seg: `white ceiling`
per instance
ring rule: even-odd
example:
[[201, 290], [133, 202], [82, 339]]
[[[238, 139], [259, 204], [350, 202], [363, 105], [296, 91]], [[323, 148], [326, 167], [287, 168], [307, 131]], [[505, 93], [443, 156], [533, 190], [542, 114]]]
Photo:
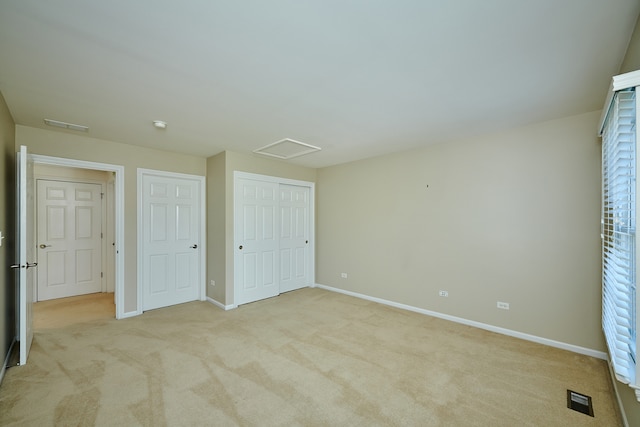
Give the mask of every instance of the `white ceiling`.
[[[611, 77], [618, 72], [640, 9], [639, 0], [377, 0], [180, 0], [0, 0], [0, 89], [17, 124], [56, 130], [43, 124], [45, 118], [89, 126], [91, 137], [202, 156], [214, 155], [225, 150], [248, 152], [286, 137], [321, 147], [322, 151], [289, 160], [302, 166], [321, 167], [602, 108]], [[151, 122], [158, 119], [169, 123], [165, 132], [154, 128]]]

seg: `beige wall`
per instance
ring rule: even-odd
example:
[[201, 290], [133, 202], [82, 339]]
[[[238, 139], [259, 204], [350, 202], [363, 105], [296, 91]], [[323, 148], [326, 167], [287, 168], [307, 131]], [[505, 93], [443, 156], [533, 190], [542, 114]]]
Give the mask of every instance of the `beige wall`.
[[[225, 193], [226, 189], [225, 172], [226, 153], [224, 152], [207, 159], [207, 274], [208, 278], [207, 285], [207, 296], [225, 305], [226, 285], [226, 245], [225, 221], [226, 203]], [[210, 284], [211, 279], [217, 284], [213, 288]]]
[[[605, 350], [600, 324], [600, 146], [596, 132], [600, 112], [595, 112], [520, 128], [502, 133], [320, 169], [317, 180], [317, 283], [330, 286], [599, 351]], [[510, 302], [510, 311], [496, 309], [496, 301]], [[438, 297], [438, 290], [448, 290], [449, 298]], [[347, 280], [340, 277], [342, 272], [348, 273]]]
[[125, 234], [125, 261], [124, 272], [125, 278], [124, 313], [135, 312], [137, 304], [137, 168], [151, 169], [205, 176], [206, 170], [206, 159], [198, 157], [122, 144], [63, 132], [44, 130], [18, 125], [16, 129], [16, 145], [27, 145], [30, 153], [72, 159], [97, 162], [124, 166], [125, 202], [125, 216], [124, 220]]
[[640, 22], [640, 16], [639, 21], [637, 22], [625, 55], [625, 57], [621, 66], [620, 73], [624, 73], [633, 71], [640, 70], [640, 27], [637, 23]]
[[[234, 237], [233, 206], [234, 171], [238, 171], [311, 182], [316, 182], [316, 169], [298, 166], [282, 161], [265, 158], [254, 155], [242, 154], [228, 151], [207, 159], [208, 183], [216, 185], [215, 189], [209, 188], [208, 193], [211, 198], [208, 201], [208, 220], [209, 234], [208, 245], [210, 249], [208, 265], [210, 279], [216, 280], [215, 290], [208, 286], [208, 295], [223, 305], [234, 305], [233, 275]], [[224, 188], [220, 187], [220, 177], [224, 177]], [[216, 247], [215, 251], [211, 253], [211, 247]], [[211, 257], [217, 255], [217, 260]]]
[[50, 179], [61, 178], [64, 180], [87, 180], [90, 182], [95, 182], [106, 183], [110, 180], [111, 172], [105, 171], [101, 171], [78, 168], [64, 167], [42, 164], [35, 164], [33, 172], [36, 179]]
[[8, 266], [16, 262], [15, 243], [16, 224], [15, 220], [16, 198], [15, 187], [16, 183], [15, 178], [15, 126], [3, 96], [0, 92], [0, 187], [2, 196], [0, 198], [0, 230], [5, 238], [0, 249], [0, 258], [2, 262], [0, 277], [0, 363], [4, 363], [5, 358], [15, 335], [15, 283], [16, 275], [14, 271]]

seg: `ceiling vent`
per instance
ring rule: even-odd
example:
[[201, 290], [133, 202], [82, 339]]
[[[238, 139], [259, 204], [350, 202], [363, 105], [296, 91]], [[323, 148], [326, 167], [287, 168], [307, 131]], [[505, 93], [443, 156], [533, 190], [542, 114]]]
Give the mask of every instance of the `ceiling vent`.
[[312, 145], [286, 138], [282, 140], [275, 142], [253, 151], [255, 153], [286, 160], [315, 152], [321, 150], [321, 148]]
[[69, 123], [50, 119], [44, 119], [44, 123], [49, 126], [52, 126], [70, 130], [82, 132], [88, 132], [88, 127], [86, 126]]

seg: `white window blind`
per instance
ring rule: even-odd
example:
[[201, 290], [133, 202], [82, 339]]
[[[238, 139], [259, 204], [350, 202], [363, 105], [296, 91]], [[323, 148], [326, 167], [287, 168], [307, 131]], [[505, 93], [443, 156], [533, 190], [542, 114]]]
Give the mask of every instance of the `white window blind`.
[[602, 245], [603, 281], [602, 324], [614, 372], [618, 380], [631, 386], [637, 390], [638, 378], [637, 373], [636, 308], [636, 94], [633, 88], [615, 93], [602, 132], [603, 143], [602, 148]]

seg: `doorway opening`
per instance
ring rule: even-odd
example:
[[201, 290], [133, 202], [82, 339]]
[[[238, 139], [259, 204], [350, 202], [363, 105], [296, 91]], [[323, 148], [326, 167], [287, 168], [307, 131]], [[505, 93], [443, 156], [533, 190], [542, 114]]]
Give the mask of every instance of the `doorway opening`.
[[115, 279], [115, 246], [113, 193], [114, 187], [113, 172], [56, 166], [45, 164], [34, 164], [35, 194], [35, 230], [38, 267], [34, 284], [34, 329], [43, 329], [101, 318], [115, 318], [115, 301], [114, 297]]
[[[111, 246], [105, 251], [103, 263], [106, 269], [109, 280], [104, 280], [104, 288], [101, 284], [100, 291], [107, 291], [113, 289], [115, 306], [115, 318], [120, 319], [138, 314], [136, 309], [132, 313], [125, 312], [124, 301], [124, 166], [38, 155], [32, 155], [35, 167], [40, 167], [51, 172], [51, 167], [65, 168], [69, 171], [83, 170], [96, 172], [101, 171], [109, 174], [107, 189], [111, 186], [111, 196], [108, 190], [104, 197], [110, 197], [109, 203], [111, 207], [105, 213], [111, 212], [112, 224], [112, 239], [107, 234], [104, 246]], [[108, 254], [112, 252], [112, 260], [107, 259]], [[35, 223], [30, 226], [35, 227]]]

